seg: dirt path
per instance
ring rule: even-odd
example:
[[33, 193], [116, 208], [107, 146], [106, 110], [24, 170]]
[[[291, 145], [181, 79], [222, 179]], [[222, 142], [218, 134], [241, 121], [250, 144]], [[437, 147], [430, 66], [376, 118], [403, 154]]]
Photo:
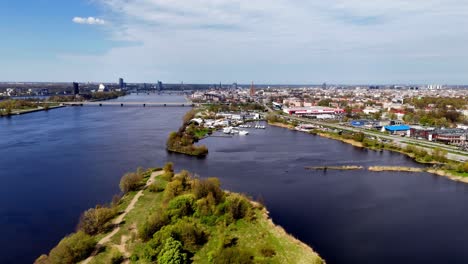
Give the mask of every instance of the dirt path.
[[[81, 262], [81, 264], [88, 264], [93, 258], [93, 257], [99, 253], [101, 248], [106, 244], [110, 242], [111, 238], [120, 230], [120, 225], [122, 224], [123, 220], [127, 214], [133, 210], [140, 197], [143, 195], [143, 191], [154, 182], [156, 177], [164, 173], [162, 171], [158, 171], [152, 173], [150, 177], [146, 183], [145, 187], [136, 194], [127, 207], [123, 213], [113, 220], [113, 223], [116, 227], [109, 234], [104, 237], [97, 243], [96, 248], [90, 257]], [[125, 251], [125, 247], [123, 245], [118, 245], [118, 249], [125, 255], [129, 253]], [[122, 251], [123, 248], [123, 253]]]

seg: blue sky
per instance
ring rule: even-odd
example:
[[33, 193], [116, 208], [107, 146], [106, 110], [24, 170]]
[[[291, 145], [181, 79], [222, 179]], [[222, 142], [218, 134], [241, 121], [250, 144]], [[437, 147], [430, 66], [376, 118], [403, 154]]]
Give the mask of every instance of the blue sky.
[[189, 0], [16, 0], [12, 1], [0, 1], [0, 59], [0, 81], [114, 81], [121, 76], [130, 82], [155, 82], [160, 79], [165, 82], [228, 83], [234, 82], [279, 83], [413, 83], [468, 84], [468, 3], [456, 0], [331, 0], [327, 1], [313, 0]]

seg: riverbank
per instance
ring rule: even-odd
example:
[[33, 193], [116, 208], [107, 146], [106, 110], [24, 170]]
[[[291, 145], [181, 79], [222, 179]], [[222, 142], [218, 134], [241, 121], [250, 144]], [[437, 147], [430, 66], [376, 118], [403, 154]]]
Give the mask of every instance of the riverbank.
[[292, 130], [294, 130], [294, 126], [290, 124], [288, 124], [277, 122], [272, 122], [268, 121], [268, 123], [269, 125], [278, 127], [285, 128]]
[[160, 263], [164, 260], [168, 261], [178, 259], [185, 263], [223, 263], [229, 259], [230, 263], [309, 263], [313, 264], [326, 263], [310, 247], [286, 233], [282, 228], [274, 224], [264, 206], [247, 198], [242, 195], [221, 190], [219, 180], [214, 178], [204, 179], [193, 178], [186, 170], [174, 175], [171, 164], [166, 164], [164, 170], [154, 169], [137, 173], [143, 176], [140, 189], [130, 191], [118, 201], [114, 201], [114, 210], [123, 212], [106, 222], [113, 223], [113, 228], [99, 233], [87, 234], [82, 230], [64, 239], [48, 255], [43, 255], [36, 260], [37, 264], [73, 263], [80, 262], [84, 264], [107, 263], [143, 262]]
[[58, 106], [54, 106], [35, 108], [33, 109], [17, 110], [12, 111], [10, 114], [5, 114], [1, 115], [0, 113], [0, 117], [5, 117], [17, 115], [22, 115], [36, 112], [47, 111], [62, 108], [67, 106], [59, 105]]
[[[468, 182], [468, 164], [450, 161], [445, 157], [446, 153], [442, 150], [436, 148], [430, 153], [424, 150], [408, 144], [407, 148], [402, 148], [394, 144], [380, 141], [375, 138], [370, 138], [362, 133], [348, 133], [327, 131], [320, 129], [314, 129], [309, 132], [309, 134], [335, 140], [361, 148], [377, 151], [381, 151], [386, 150], [399, 153], [407, 156], [419, 163], [433, 166], [438, 168], [427, 169], [411, 168], [401, 169], [403, 168], [386, 168], [382, 167], [378, 168], [371, 168], [370, 171], [396, 171], [419, 172], [426, 172], [445, 177], [455, 181]], [[269, 122], [270, 125], [291, 129], [293, 125], [285, 121], [283, 122]], [[319, 168], [323, 170], [325, 168]]]

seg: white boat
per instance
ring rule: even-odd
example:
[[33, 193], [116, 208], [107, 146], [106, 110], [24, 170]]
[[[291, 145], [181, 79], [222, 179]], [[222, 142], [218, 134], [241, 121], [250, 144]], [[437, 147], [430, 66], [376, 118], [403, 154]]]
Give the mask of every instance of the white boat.
[[240, 132], [239, 130], [239, 135], [244, 136], [244, 135], [248, 135], [249, 133], [249, 132], [245, 130], [241, 130]]
[[223, 133], [228, 134], [230, 134], [232, 131], [232, 127], [226, 127], [223, 129]]

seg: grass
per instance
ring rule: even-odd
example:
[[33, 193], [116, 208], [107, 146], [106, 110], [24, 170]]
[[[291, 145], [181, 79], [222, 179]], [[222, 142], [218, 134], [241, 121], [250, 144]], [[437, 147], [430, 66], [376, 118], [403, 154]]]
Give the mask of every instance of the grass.
[[[449, 153], [465, 156], [467, 156], [468, 158], [468, 153], [465, 152], [460, 150], [461, 151], [457, 151], [453, 146], [451, 147], [447, 147], [445, 148], [450, 148], [454, 150], [447, 149], [443, 149], [445, 150]], [[407, 141], [403, 141], [403, 143], [410, 145], [424, 147], [431, 147], [423, 144], [415, 143], [414, 143]]]
[[[294, 263], [309, 263], [316, 264], [324, 262], [318, 255], [305, 245], [286, 234], [282, 228], [275, 226], [268, 219], [265, 211], [256, 212], [257, 218], [254, 225], [245, 220], [240, 220], [226, 229], [220, 228], [215, 228], [212, 231], [212, 238], [194, 257], [194, 263], [207, 263], [211, 252], [215, 251], [225, 233], [235, 237], [239, 238], [238, 243], [242, 249], [247, 250], [255, 255], [254, 263], [269, 263], [273, 264]], [[272, 249], [275, 253], [274, 257], [266, 257], [261, 254], [261, 249]]]
[[205, 136], [209, 134], [210, 130], [211, 129], [205, 128], [199, 128], [194, 131], [194, 133], [196, 138], [201, 139], [205, 137]]

